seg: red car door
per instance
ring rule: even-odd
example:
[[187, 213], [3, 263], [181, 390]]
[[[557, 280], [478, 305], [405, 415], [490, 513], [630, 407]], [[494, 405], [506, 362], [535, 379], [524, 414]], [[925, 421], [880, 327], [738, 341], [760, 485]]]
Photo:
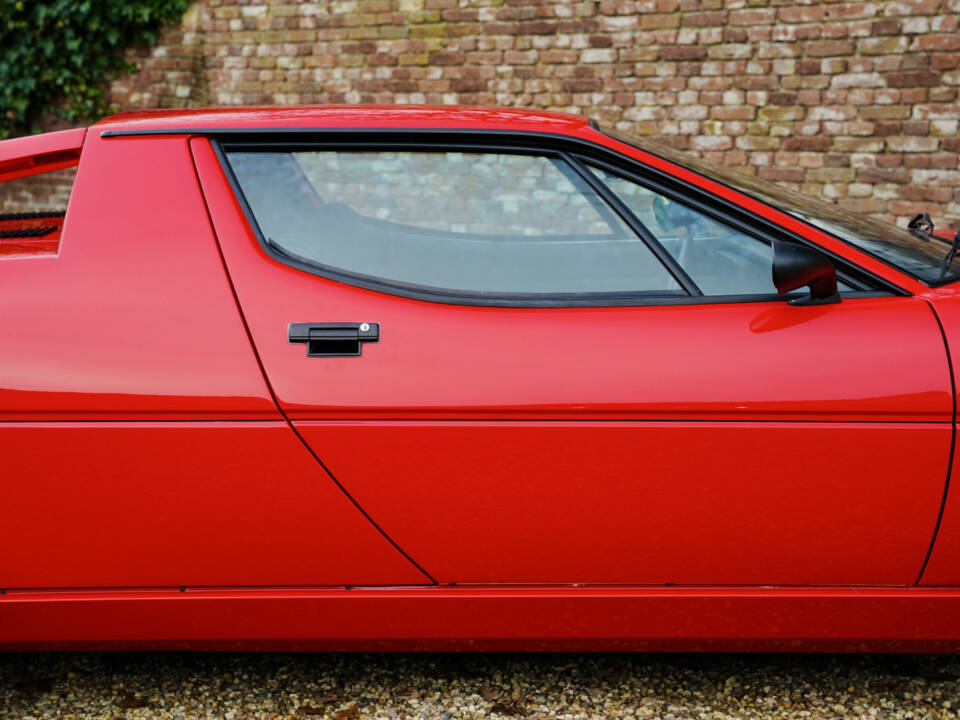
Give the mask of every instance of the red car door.
[[[440, 583], [906, 584], [915, 582], [934, 530], [949, 462], [952, 402], [946, 354], [936, 319], [926, 303], [847, 278], [842, 303], [802, 308], [776, 298], [769, 281], [769, 244], [674, 200], [656, 202], [656, 216], [680, 216], [673, 235], [652, 243], [618, 181], [556, 149], [488, 144], [430, 147], [362, 138], [357, 144], [292, 143], [287, 135], [282, 146], [192, 140], [193, 153], [219, 242], [252, 339], [281, 408], [329, 471], [392, 540]], [[717, 240], [706, 257], [696, 245], [704, 232]]]
[[[275, 407], [237, 309], [198, 186], [186, 137], [107, 140], [90, 130], [65, 219], [42, 219], [64, 230], [51, 251], [0, 256], [0, 506], [7, 540], [0, 554], [0, 588], [128, 588], [377, 584], [424, 584], [430, 581], [385, 539], [316, 462]], [[2, 150], [9, 154], [26, 145], [28, 153], [7, 165], [17, 170], [37, 168], [34, 156], [63, 158], [68, 148], [42, 145], [71, 139], [71, 133], [6, 141]]]

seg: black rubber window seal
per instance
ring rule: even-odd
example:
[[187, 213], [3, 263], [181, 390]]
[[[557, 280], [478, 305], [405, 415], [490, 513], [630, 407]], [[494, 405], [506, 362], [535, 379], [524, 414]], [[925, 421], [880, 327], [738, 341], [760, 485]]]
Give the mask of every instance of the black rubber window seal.
[[637, 231], [642, 225], [602, 182], [583, 166], [584, 162], [596, 165], [662, 193], [767, 242], [774, 236], [813, 247], [831, 257], [843, 281], [857, 289], [843, 293], [843, 297], [907, 296], [911, 293], [777, 224], [666, 173], [596, 143], [574, 137], [529, 131], [415, 129], [411, 130], [331, 128], [227, 129], [204, 129], [113, 132], [110, 137], [183, 134], [207, 136], [252, 229], [265, 252], [278, 261], [314, 275], [381, 292], [435, 303], [503, 307], [605, 307], [770, 302], [787, 300], [776, 294], [709, 296], [691, 292], [689, 277], [653, 237], [652, 241], [667, 257], [658, 256], [687, 293], [647, 292], [519, 295], [470, 293], [394, 283], [330, 268], [281, 251], [263, 235], [227, 160], [226, 149], [287, 151], [335, 147], [339, 149], [359, 149], [487, 151], [564, 156], [578, 172], [584, 172], [604, 189], [603, 198]]

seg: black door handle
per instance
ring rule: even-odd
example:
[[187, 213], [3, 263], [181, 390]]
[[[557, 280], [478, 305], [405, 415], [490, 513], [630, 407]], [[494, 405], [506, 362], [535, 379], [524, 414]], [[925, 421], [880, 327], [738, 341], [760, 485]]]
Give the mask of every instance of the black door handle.
[[360, 356], [362, 343], [379, 341], [379, 323], [291, 323], [288, 327], [288, 338], [290, 343], [305, 343], [307, 347], [306, 357]]

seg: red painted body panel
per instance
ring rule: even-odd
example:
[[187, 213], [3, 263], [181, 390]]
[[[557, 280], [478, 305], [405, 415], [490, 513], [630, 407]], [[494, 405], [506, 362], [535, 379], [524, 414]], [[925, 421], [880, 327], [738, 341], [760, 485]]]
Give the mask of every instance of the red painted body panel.
[[0, 142], [0, 182], [74, 166], [76, 165], [83, 145], [86, 132], [85, 127], [37, 135], [31, 135]]
[[142, 648], [252, 650], [716, 650], [960, 652], [960, 590], [902, 588], [781, 588], [747, 589], [726, 588], [544, 587], [438, 587], [418, 589], [308, 589], [162, 590], [118, 592], [10, 593], [0, 599], [0, 650], [91, 648]]
[[[953, 465], [949, 487], [945, 499], [943, 513], [934, 545], [920, 583], [926, 585], [960, 586], [960, 466], [960, 457], [954, 448]], [[932, 292], [930, 302], [942, 325], [945, 338], [951, 350], [952, 369], [954, 378], [960, 378], [960, 291], [948, 287]], [[960, 393], [956, 399], [960, 407]]]
[[915, 582], [935, 527], [949, 455], [949, 425], [907, 424], [616, 422], [469, 422], [296, 422], [296, 426], [334, 475], [387, 533], [441, 583], [636, 583], [677, 584], [906, 585]]
[[87, 130], [86, 128], [71, 129], [47, 133], [30, 135], [4, 140], [0, 144], [0, 164], [27, 158], [61, 152], [72, 152], [81, 150]]
[[0, 420], [125, 419], [221, 419], [280, 418], [252, 351], [227, 280], [198, 187], [187, 144], [183, 138], [154, 138], [147, 141], [106, 141], [92, 136], [86, 143], [61, 238], [59, 256], [0, 259]]
[[0, 584], [1, 588], [227, 585], [274, 585], [421, 584], [430, 582], [372, 526], [334, 484], [284, 422], [247, 422], [139, 423], [4, 423], [0, 428], [4, 468], [3, 525], [8, 540], [0, 553]]
[[125, 112], [107, 118], [92, 126], [95, 133], [116, 130], [126, 131], [191, 129], [200, 128], [315, 128], [321, 127], [380, 128], [494, 129], [498, 130], [573, 133], [588, 128], [588, 119], [580, 115], [524, 109], [476, 106], [428, 106], [406, 105], [388, 106], [330, 105], [326, 106], [308, 106], [217, 108]]
[[[780, 302], [621, 308], [527, 309], [441, 305], [363, 290], [289, 268], [264, 253], [245, 220], [206, 140], [193, 139], [192, 148], [216, 232], [252, 337], [280, 406], [333, 474], [389, 535], [441, 582], [831, 584], [909, 584], [916, 581], [934, 531], [949, 461], [953, 404], [949, 366], [937, 320], [924, 301], [900, 297], [853, 299], [831, 306], [800, 308]], [[311, 358], [284, 337], [288, 322], [380, 322], [382, 337], [358, 358]], [[624, 421], [672, 421], [671, 425], [597, 423], [602, 418]], [[354, 423], [308, 423], [311, 418], [367, 420]]]
[[[865, 298], [830, 306], [799, 308], [780, 302], [648, 307], [532, 309], [453, 306], [408, 299], [353, 287], [293, 269], [269, 257], [258, 244], [206, 140], [192, 140], [198, 171], [224, 257], [259, 354], [282, 409], [292, 418], [521, 418], [574, 417], [650, 419], [808, 420], [951, 422], [952, 392], [943, 341], [935, 318], [924, 302], [905, 298]], [[303, 346], [288, 344], [284, 330], [290, 322], [363, 322], [380, 322], [382, 341], [365, 347], [362, 358], [306, 359]]]
[[[935, 307], [957, 362], [960, 347], [960, 291], [931, 289], [847, 245], [732, 190], [604, 136], [576, 116], [492, 108], [340, 107], [129, 113], [82, 130], [0, 143], [0, 180], [55, 168], [83, 154], [59, 250], [0, 254], [0, 446], [4, 527], [15, 541], [0, 552], [0, 588], [22, 588], [0, 595], [0, 650], [40, 647], [175, 647], [273, 649], [772, 649], [960, 651], [960, 589], [858, 587], [914, 583], [934, 533], [944, 489], [956, 399]], [[631, 308], [511, 309], [438, 305], [354, 288], [285, 267], [259, 248], [206, 139], [188, 137], [194, 128], [422, 128], [549, 132], [595, 142], [687, 180], [783, 225], [917, 296], [847, 299], [837, 306], [800, 308], [776, 303]], [[370, 517], [427, 572], [444, 582], [837, 584], [849, 587], [430, 587], [351, 590], [324, 585], [422, 585], [431, 580], [390, 543], [329, 477], [289, 427], [286, 414]], [[285, 338], [287, 322], [380, 321], [383, 338], [356, 358], [309, 359]], [[960, 524], [955, 498], [948, 505], [923, 582], [960, 586]], [[173, 135], [102, 138], [102, 132], [159, 130]]]
[[174, 131], [178, 129], [293, 129], [297, 128], [412, 129], [463, 129], [552, 133], [566, 135], [602, 145], [700, 186], [793, 230], [845, 258], [911, 292], [921, 293], [929, 289], [923, 284], [828, 234], [813, 229], [785, 213], [775, 210], [724, 185], [698, 175], [614, 139], [590, 127], [587, 118], [575, 115], [522, 109], [475, 106], [376, 106], [347, 105], [329, 106], [252, 107], [186, 110], [137, 111], [115, 115], [92, 126], [91, 132], [97, 134], [108, 131]]
[[0, 234], [3, 231], [42, 227], [56, 227], [56, 230], [36, 238], [0, 237], [0, 259], [51, 256], [55, 256], [58, 252], [60, 236], [62, 230], [63, 218], [55, 217], [16, 219], [0, 218]]

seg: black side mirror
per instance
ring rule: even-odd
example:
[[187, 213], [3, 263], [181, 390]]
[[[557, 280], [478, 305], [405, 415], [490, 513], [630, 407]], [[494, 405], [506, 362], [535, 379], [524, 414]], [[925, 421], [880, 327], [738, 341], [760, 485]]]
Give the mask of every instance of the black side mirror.
[[831, 261], [826, 255], [806, 246], [794, 243], [781, 241], [773, 241], [773, 267], [772, 272], [773, 282], [779, 294], [783, 295], [793, 290], [806, 286], [810, 287], [810, 296], [790, 300], [791, 305], [819, 305], [841, 302], [838, 292], [836, 271]]

